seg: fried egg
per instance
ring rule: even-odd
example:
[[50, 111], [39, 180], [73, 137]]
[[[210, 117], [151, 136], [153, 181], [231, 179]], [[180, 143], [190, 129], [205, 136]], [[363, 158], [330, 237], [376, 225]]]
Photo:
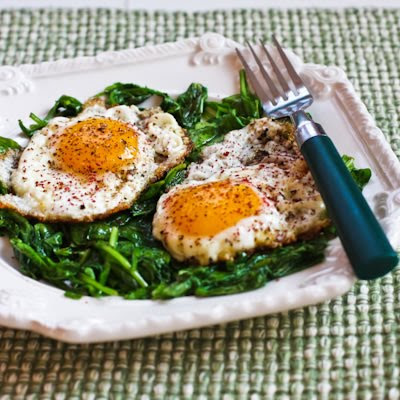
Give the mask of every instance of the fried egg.
[[229, 132], [222, 142], [206, 147], [202, 152], [200, 162], [191, 165], [185, 180], [160, 198], [153, 221], [153, 235], [162, 242], [169, 252], [178, 260], [193, 260], [203, 265], [213, 262], [232, 259], [240, 252], [253, 250], [260, 247], [272, 248], [293, 242], [302, 237], [313, 235], [329, 224], [324, 205], [309, 171], [294, 139], [293, 124], [274, 121], [267, 117], [254, 122], [243, 129]]
[[0, 167], [11, 193], [0, 197], [0, 207], [15, 210], [23, 215], [37, 218], [44, 221], [91, 221], [130, 207], [147, 186], [158, 179], [168, 170], [181, 162], [190, 150], [190, 141], [173, 116], [156, 108], [142, 112], [135, 106], [118, 106], [107, 109], [104, 105], [91, 102], [80, 114], [73, 118], [58, 117], [50, 120], [47, 126], [34, 134], [20, 156], [16, 168], [10, 168], [11, 162], [0, 162]]

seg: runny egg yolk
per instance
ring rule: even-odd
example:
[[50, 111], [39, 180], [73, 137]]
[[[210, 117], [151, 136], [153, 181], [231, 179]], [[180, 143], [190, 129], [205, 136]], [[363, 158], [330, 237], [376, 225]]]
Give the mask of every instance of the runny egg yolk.
[[66, 128], [57, 139], [55, 157], [58, 167], [64, 171], [82, 174], [103, 173], [108, 171], [114, 173], [119, 171], [125, 166], [133, 162], [137, 156], [138, 150], [138, 141], [137, 132], [127, 124], [117, 120], [102, 118], [91, 118], [79, 122]]
[[167, 200], [166, 207], [170, 222], [173, 230], [183, 235], [196, 236], [202, 237], [209, 236], [213, 236], [235, 225], [242, 219], [255, 215], [260, 209], [262, 201], [256, 192], [249, 185], [242, 183], [234, 183], [229, 180], [214, 182], [183, 189], [178, 191]]

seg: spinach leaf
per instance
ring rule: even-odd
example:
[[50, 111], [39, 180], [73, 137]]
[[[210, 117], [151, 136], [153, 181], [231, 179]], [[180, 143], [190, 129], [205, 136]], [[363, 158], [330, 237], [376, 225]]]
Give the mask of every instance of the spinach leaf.
[[13, 149], [18, 150], [21, 148], [19, 144], [10, 138], [0, 137], [0, 155], [6, 153], [9, 149]]
[[343, 161], [350, 172], [353, 178], [360, 190], [362, 190], [369, 181], [371, 177], [372, 173], [370, 169], [369, 168], [357, 169], [354, 162], [354, 158], [347, 155], [343, 155], [342, 157]]
[[139, 105], [148, 99], [153, 96], [161, 97], [162, 101], [160, 105], [163, 110], [175, 115], [176, 112], [180, 109], [180, 105], [171, 97], [166, 93], [153, 89], [135, 84], [117, 82], [107, 87], [101, 92], [96, 95], [98, 97], [104, 95], [107, 105], [112, 106], [121, 105]]
[[31, 241], [33, 231], [33, 227], [31, 223], [24, 217], [17, 213], [13, 211], [4, 209], [0, 209], [0, 236], [19, 237], [25, 242], [28, 243]]
[[8, 193], [9, 193], [8, 187], [3, 183], [5, 182], [0, 181], [0, 195], [4, 195]]
[[124, 105], [138, 105], [142, 103], [153, 95], [157, 95], [163, 97], [169, 97], [168, 95], [159, 91], [144, 87], [135, 84], [129, 83], [123, 83], [117, 82], [107, 87], [101, 92], [96, 95], [97, 97], [102, 96], [106, 97], [106, 101], [109, 106]]
[[43, 120], [33, 113], [28, 116], [35, 122], [32, 124], [27, 128], [20, 119], [18, 122], [20, 127], [22, 131], [26, 136], [31, 137], [36, 131], [41, 129], [45, 127], [51, 119], [58, 116], [71, 117], [76, 116], [82, 109], [82, 103], [75, 98], [66, 95], [62, 95], [55, 103], [53, 107], [49, 111]]
[[113, 106], [121, 104], [130, 105], [139, 105], [152, 96], [158, 96], [162, 98], [162, 102], [160, 106], [164, 111], [172, 114], [177, 120], [180, 125], [186, 128], [190, 128], [196, 124], [201, 118], [204, 109], [204, 105], [207, 98], [207, 89], [203, 86], [196, 83], [192, 83], [185, 92], [178, 96], [175, 100], [170, 96], [164, 92], [130, 83], [122, 83], [118, 82], [107, 87], [96, 96], [104, 96], [108, 105]]
[[26, 136], [31, 137], [36, 131], [41, 129], [45, 127], [47, 125], [47, 121], [38, 117], [38, 116], [33, 113], [30, 113], [29, 118], [33, 120], [35, 124], [31, 124], [28, 128], [23, 124], [22, 120], [18, 120], [19, 125], [22, 131]]
[[[189, 129], [195, 126], [195, 124], [199, 122], [202, 116], [204, 110], [205, 102], [208, 96], [208, 92], [206, 88], [200, 84], [196, 83], [192, 83], [184, 93], [177, 97], [176, 102], [179, 107], [176, 111], [172, 110], [172, 113], [183, 127]], [[169, 112], [168, 110], [165, 106], [165, 111]]]
[[157, 200], [153, 199], [148, 199], [146, 200], [141, 197], [139, 197], [138, 201], [135, 202], [130, 209], [133, 216], [137, 217], [138, 216], [143, 216], [152, 214], [155, 213]]
[[175, 185], [180, 183], [184, 179], [186, 171], [187, 163], [183, 163], [176, 166], [169, 171], [164, 179], [150, 185], [148, 188], [131, 207], [131, 212], [133, 216], [148, 215], [154, 213], [158, 199], [165, 190]]
[[74, 117], [82, 111], [82, 103], [77, 99], [70, 96], [62, 95], [55, 103], [53, 107], [50, 109], [45, 118], [46, 122], [53, 118], [58, 116], [69, 117]]

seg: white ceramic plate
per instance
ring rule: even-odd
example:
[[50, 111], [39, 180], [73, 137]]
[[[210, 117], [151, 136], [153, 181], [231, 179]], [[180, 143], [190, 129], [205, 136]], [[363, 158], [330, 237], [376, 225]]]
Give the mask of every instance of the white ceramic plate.
[[[301, 272], [270, 283], [260, 289], [241, 294], [209, 298], [186, 297], [167, 301], [137, 300], [131, 301], [116, 297], [97, 299], [86, 297], [76, 300], [65, 298], [62, 291], [21, 275], [16, 268], [7, 239], [0, 239], [0, 324], [11, 327], [33, 330], [47, 336], [69, 342], [93, 342], [131, 338], [202, 326], [277, 312], [320, 302], [345, 293], [354, 284], [355, 278], [339, 241], [334, 239], [327, 250], [325, 262]], [[17, 119], [26, 119], [31, 111], [43, 116], [59, 95], [68, 94], [83, 100], [94, 94], [115, 81], [134, 82], [174, 94], [184, 91], [191, 82], [200, 82], [209, 88], [210, 95], [217, 98], [238, 92], [238, 71], [240, 66], [233, 49], [240, 45], [217, 34], [209, 33], [199, 38], [130, 50], [103, 53], [93, 57], [83, 57], [33, 65], [9, 66], [0, 67], [0, 135], [14, 137], [21, 143], [25, 140], [18, 135]], [[400, 183], [400, 163], [340, 68], [303, 64], [294, 54], [287, 52], [309, 85], [316, 99], [311, 111], [315, 120], [322, 124], [341, 152], [355, 157], [358, 166], [372, 168], [373, 176], [364, 193], [395, 247], [400, 246], [400, 239], [395, 227], [399, 227]]]

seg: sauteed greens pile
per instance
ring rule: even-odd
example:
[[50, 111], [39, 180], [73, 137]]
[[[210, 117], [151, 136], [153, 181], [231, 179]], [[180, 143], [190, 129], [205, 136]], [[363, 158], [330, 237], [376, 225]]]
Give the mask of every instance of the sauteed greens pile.
[[[131, 208], [102, 221], [74, 224], [50, 224], [29, 220], [14, 212], [4, 209], [0, 210], [0, 234], [8, 236], [23, 273], [35, 279], [45, 281], [64, 290], [67, 297], [78, 298], [84, 295], [95, 296], [118, 295], [130, 299], [164, 299], [188, 295], [211, 296], [237, 293], [259, 288], [271, 280], [291, 274], [322, 261], [328, 241], [335, 236], [335, 230], [332, 226], [312, 240], [302, 241], [269, 251], [265, 250], [251, 254], [241, 253], [234, 261], [204, 266], [183, 264], [173, 260], [161, 244], [152, 237], [152, 219], [158, 199], [164, 191], [182, 181], [188, 164], [197, 159], [202, 148], [221, 140], [225, 133], [245, 126], [254, 119], [262, 117], [261, 103], [250, 91], [243, 70], [240, 74], [240, 93], [226, 98], [220, 102], [208, 101], [207, 88], [197, 83], [191, 84], [187, 90], [175, 99], [162, 92], [133, 84], [116, 83], [106, 88], [97, 96], [104, 96], [109, 105], [139, 105], [153, 95], [161, 97], [161, 108], [174, 115], [180, 125], [186, 128], [194, 144], [194, 148], [184, 164], [176, 166], [161, 180], [151, 185]], [[30, 115], [34, 123], [27, 128], [20, 122], [21, 129], [29, 137], [42, 128], [55, 116], [75, 116], [82, 110], [82, 104], [70, 96], [61, 96], [44, 119]], [[357, 169], [352, 158], [344, 155], [344, 161], [361, 189], [368, 181], [371, 174], [370, 169]], [[0, 153], [10, 148], [18, 148], [18, 144], [8, 139], [0, 139]]]

